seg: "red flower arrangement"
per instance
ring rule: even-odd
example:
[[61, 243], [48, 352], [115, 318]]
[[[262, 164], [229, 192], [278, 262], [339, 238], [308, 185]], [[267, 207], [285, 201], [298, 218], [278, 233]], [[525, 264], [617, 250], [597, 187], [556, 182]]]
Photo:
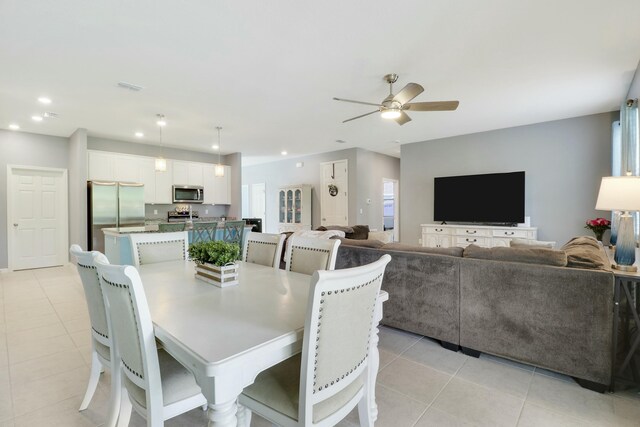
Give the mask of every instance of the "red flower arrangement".
[[594, 233], [597, 240], [602, 241], [603, 235], [606, 230], [610, 229], [611, 221], [604, 218], [595, 218], [597, 219], [587, 220], [586, 223], [585, 228], [590, 229]]

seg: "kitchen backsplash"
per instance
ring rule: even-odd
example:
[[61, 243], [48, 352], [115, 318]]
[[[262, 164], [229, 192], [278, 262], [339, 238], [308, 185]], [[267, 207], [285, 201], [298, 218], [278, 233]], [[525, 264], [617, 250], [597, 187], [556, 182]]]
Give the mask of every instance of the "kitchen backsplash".
[[[229, 205], [192, 204], [192, 208], [194, 211], [198, 211], [200, 217], [228, 217]], [[174, 211], [177, 205], [175, 204], [170, 205], [146, 204], [145, 207], [145, 217], [147, 220], [152, 219], [160, 219], [166, 221], [167, 219], [167, 213], [170, 211]]]

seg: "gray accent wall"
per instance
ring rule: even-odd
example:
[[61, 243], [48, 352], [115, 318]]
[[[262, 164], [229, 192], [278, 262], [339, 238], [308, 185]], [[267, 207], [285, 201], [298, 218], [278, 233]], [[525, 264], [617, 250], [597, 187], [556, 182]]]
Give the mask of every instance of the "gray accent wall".
[[409, 244], [417, 244], [421, 234], [420, 223], [433, 223], [433, 193], [434, 177], [516, 171], [526, 171], [525, 198], [525, 215], [531, 216], [531, 225], [538, 228], [538, 239], [557, 241], [560, 246], [573, 236], [590, 234], [584, 227], [585, 220], [599, 216], [609, 216], [608, 212], [594, 210], [601, 177], [611, 174], [611, 125], [619, 116], [618, 111], [498, 130], [403, 145], [401, 151], [400, 208], [401, 228], [401, 242]]
[[77, 244], [86, 250], [88, 242], [87, 221], [87, 187], [86, 185], [88, 169], [87, 160], [87, 129], [78, 129], [69, 137], [68, 177], [69, 195], [68, 193], [69, 209], [69, 244]]
[[41, 135], [29, 133], [0, 130], [0, 269], [6, 269], [8, 265], [8, 259], [7, 214], [7, 198], [8, 194], [7, 183], [7, 165], [35, 166], [39, 167], [62, 168], [67, 169], [69, 165], [69, 142], [68, 138]]
[[[383, 209], [382, 192], [382, 178], [400, 179], [400, 163], [399, 159], [358, 148], [353, 148], [289, 159], [264, 164], [242, 167], [242, 184], [247, 185], [258, 183], [265, 183], [266, 193], [266, 217], [265, 232], [278, 232], [278, 215], [277, 194], [279, 188], [290, 185], [307, 184], [312, 185], [312, 227], [317, 228], [321, 222], [320, 218], [321, 212], [320, 205], [321, 163], [347, 159], [348, 167], [348, 221], [349, 225], [362, 224], [381, 230]], [[296, 163], [302, 163], [303, 167], [297, 168]], [[371, 199], [371, 204], [367, 204], [367, 199]]]

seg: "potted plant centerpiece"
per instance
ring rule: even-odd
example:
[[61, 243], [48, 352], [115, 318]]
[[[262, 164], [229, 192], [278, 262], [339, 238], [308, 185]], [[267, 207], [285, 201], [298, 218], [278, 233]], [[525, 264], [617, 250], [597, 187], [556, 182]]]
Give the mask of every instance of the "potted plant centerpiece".
[[196, 242], [189, 246], [189, 256], [196, 264], [196, 278], [219, 287], [226, 287], [238, 284], [238, 266], [235, 262], [239, 259], [240, 253], [240, 248], [238, 244], [221, 241]]

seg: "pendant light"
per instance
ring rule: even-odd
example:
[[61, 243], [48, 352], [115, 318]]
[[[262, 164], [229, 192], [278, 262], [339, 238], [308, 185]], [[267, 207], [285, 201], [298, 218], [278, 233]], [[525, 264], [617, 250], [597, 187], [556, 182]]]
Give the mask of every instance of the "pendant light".
[[162, 155], [163, 150], [162, 139], [162, 129], [166, 124], [165, 116], [162, 114], [157, 114], [158, 120], [156, 122], [159, 128], [160, 136], [160, 155], [155, 160], [155, 172], [166, 172], [167, 168], [167, 164], [166, 160]]
[[223, 177], [225, 172], [224, 164], [223, 166], [221, 163], [221, 141], [220, 132], [223, 128], [217, 125], [216, 129], [218, 133], [218, 162], [215, 166], [214, 171], [214, 175], [217, 177]]

